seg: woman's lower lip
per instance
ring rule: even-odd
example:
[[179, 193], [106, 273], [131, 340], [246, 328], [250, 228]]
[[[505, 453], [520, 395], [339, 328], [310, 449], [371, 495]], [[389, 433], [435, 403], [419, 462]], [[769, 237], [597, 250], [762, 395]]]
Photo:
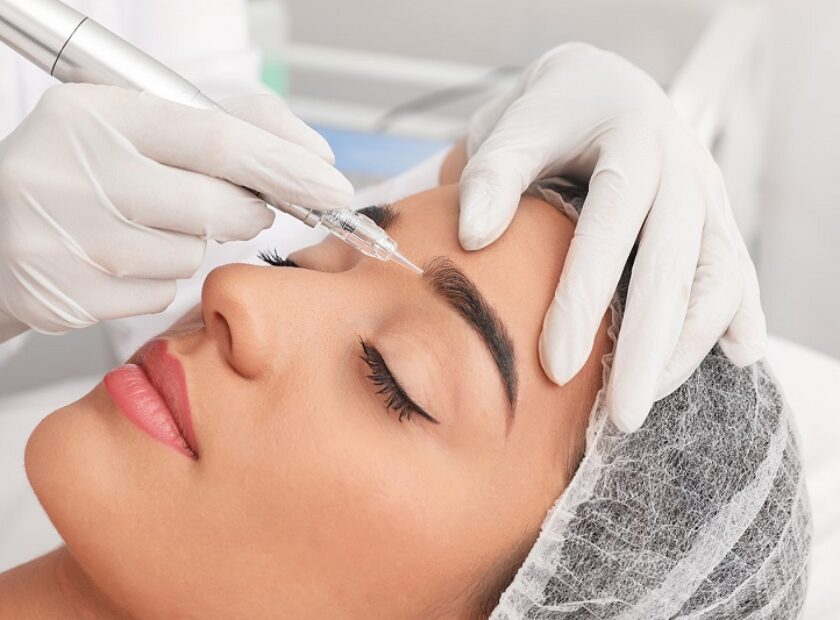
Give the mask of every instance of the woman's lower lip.
[[122, 413], [136, 426], [153, 438], [191, 458], [196, 457], [182, 435], [171, 411], [162, 397], [152, 384], [143, 368], [135, 364], [126, 364], [107, 373], [104, 378], [104, 385], [113, 400]]

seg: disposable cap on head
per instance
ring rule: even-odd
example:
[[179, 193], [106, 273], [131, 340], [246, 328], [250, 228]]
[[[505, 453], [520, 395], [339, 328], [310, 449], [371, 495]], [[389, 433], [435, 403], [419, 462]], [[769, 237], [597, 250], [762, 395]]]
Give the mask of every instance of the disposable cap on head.
[[[764, 362], [737, 369], [716, 346], [689, 379], [671, 395], [655, 403], [643, 428], [632, 434], [623, 434], [610, 421], [604, 406], [604, 389], [597, 396], [589, 422], [585, 455], [570, 484], [548, 513], [534, 547], [492, 614], [491, 620], [595, 619], [649, 620], [664, 618], [697, 619], [788, 619], [798, 617], [804, 603], [811, 524], [800, 459], [789, 410], [778, 385]], [[529, 192], [550, 201], [576, 222], [585, 192], [562, 180], [554, 179], [533, 185]], [[624, 307], [632, 256], [612, 303], [613, 322], [609, 335], [615, 340]], [[609, 375], [611, 355], [604, 358], [604, 383]]]

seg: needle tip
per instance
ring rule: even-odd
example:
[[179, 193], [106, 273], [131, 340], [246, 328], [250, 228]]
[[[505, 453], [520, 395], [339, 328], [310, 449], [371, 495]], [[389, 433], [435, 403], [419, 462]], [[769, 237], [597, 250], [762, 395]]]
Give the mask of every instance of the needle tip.
[[424, 271], [409, 260], [398, 251], [394, 251], [391, 257], [391, 261], [392, 260], [416, 273], [417, 275], [422, 275]]

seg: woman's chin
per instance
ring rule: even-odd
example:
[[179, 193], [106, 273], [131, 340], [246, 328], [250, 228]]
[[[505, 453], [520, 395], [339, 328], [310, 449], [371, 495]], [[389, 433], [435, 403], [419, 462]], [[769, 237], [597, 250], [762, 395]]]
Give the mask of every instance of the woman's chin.
[[100, 584], [100, 577], [109, 573], [102, 567], [108, 565], [109, 555], [106, 545], [110, 543], [109, 532], [114, 529], [116, 504], [121, 500], [117, 497], [110, 501], [120, 475], [118, 429], [114, 425], [114, 417], [109, 397], [101, 384], [81, 399], [53, 412], [43, 419], [30, 436], [25, 451], [25, 468], [30, 483], [42, 506], [75, 560], [99, 586], [112, 584]]
[[[41, 504], [75, 560], [98, 588], [112, 600], [127, 601], [142, 600], [142, 582], [136, 581], [136, 573], [156, 575], [155, 554], [148, 551], [155, 541], [159, 548], [174, 549], [176, 533], [170, 526], [181, 505], [172, 498], [188, 497], [183, 472], [193, 465], [193, 461], [158, 443], [139, 430], [119, 411], [101, 383], [85, 397], [48, 415], [34, 430], [28, 441], [25, 454], [25, 467], [31, 485]], [[166, 573], [162, 583], [175, 578], [174, 574]], [[158, 614], [140, 613], [140, 617], [162, 617]], [[175, 503], [176, 509], [166, 512]]]
[[107, 396], [99, 386], [81, 399], [51, 413], [40, 422], [31, 435], [27, 443], [25, 453], [25, 468], [30, 484], [44, 509], [61, 536], [67, 541], [73, 538], [73, 530], [82, 522], [89, 521], [92, 512], [96, 512], [104, 473], [108, 471], [108, 431], [101, 409], [107, 404], [101, 399]]

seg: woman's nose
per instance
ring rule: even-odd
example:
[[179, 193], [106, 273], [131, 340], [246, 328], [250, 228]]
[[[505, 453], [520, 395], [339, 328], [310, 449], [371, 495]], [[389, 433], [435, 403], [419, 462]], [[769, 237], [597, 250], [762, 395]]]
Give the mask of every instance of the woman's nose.
[[279, 327], [277, 303], [277, 293], [272, 290], [277, 285], [268, 275], [268, 268], [239, 264], [232, 264], [215, 269], [207, 276], [202, 289], [202, 312], [208, 335], [215, 340], [221, 354], [233, 370], [244, 378], [255, 379], [272, 370], [272, 365], [280, 362], [278, 351], [281, 347], [278, 331]]

